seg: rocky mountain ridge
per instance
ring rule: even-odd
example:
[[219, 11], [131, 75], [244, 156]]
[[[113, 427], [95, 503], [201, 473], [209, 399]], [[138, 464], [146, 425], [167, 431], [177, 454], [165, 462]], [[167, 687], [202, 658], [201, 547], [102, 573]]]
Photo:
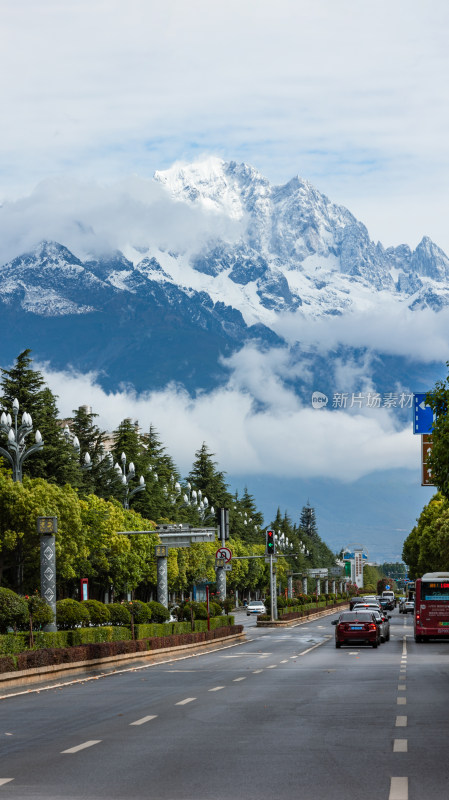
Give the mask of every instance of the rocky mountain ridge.
[[[439, 310], [449, 304], [449, 259], [441, 249], [426, 236], [413, 251], [406, 245], [386, 248], [370, 239], [367, 229], [344, 207], [334, 204], [308, 182], [296, 177], [283, 186], [273, 186], [251, 166], [211, 159], [198, 164], [178, 166], [154, 175], [174, 204], [181, 203], [240, 222], [240, 235], [231, 241], [218, 234], [202, 246], [189, 252], [179, 247], [162, 248], [149, 241], [144, 249], [128, 242], [120, 249], [102, 255], [78, 256], [60, 242], [44, 241], [0, 266], [1, 335], [8, 359], [18, 354], [18, 341], [60, 368], [69, 363], [82, 370], [100, 369], [113, 380], [137, 381], [139, 389], [176, 379], [192, 390], [201, 386], [210, 387], [223, 378], [220, 359], [252, 340], [262, 347], [284, 345], [276, 323], [286, 313], [315, 318], [394, 303], [399, 308]], [[201, 362], [192, 367], [192, 352]], [[127, 352], [125, 367], [119, 363]], [[148, 366], [142, 372], [142, 359]], [[61, 341], [62, 332], [69, 342]], [[136, 358], [140, 366], [130, 364]]]

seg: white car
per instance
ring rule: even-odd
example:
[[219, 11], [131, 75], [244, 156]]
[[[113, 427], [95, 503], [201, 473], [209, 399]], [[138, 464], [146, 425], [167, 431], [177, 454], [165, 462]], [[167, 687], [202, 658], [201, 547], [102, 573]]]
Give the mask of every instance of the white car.
[[247, 616], [253, 615], [266, 614], [266, 607], [262, 601], [252, 601], [247, 605], [246, 610]]

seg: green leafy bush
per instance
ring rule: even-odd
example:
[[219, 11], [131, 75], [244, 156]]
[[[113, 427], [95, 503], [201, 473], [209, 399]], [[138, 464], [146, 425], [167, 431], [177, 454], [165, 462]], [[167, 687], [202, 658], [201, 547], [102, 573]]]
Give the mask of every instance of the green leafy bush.
[[156, 623], [162, 623], [168, 621], [170, 617], [170, 612], [165, 606], [160, 603], [156, 601], [150, 601], [147, 605], [149, 612], [151, 622]]
[[28, 622], [28, 608], [24, 599], [13, 591], [6, 588], [0, 587], [0, 633], [6, 633], [9, 628], [14, 628], [26, 626]]
[[43, 599], [37, 592], [35, 594], [24, 597], [28, 610], [29, 617], [31, 615], [33, 629], [40, 629], [54, 621], [54, 614], [52, 609], [46, 601], [44, 597]]
[[217, 603], [212, 601], [209, 605], [210, 616], [217, 617], [222, 615], [222, 609], [221, 605]]
[[150, 612], [147, 604], [139, 600], [135, 600], [127, 604], [130, 611], [134, 618], [134, 624], [144, 624], [150, 621]]
[[131, 615], [128, 609], [124, 604], [118, 603], [113, 603], [108, 605], [108, 609], [110, 618], [110, 624], [113, 626], [126, 626], [130, 624], [131, 620]]
[[189, 621], [191, 618], [191, 609], [193, 612], [193, 618], [200, 620], [207, 620], [207, 613], [206, 604], [194, 601], [192, 601], [185, 604], [182, 609], [182, 619]]
[[82, 601], [81, 605], [87, 610], [90, 622], [94, 625], [100, 626], [110, 624], [110, 615], [109, 608], [105, 603], [92, 599], [83, 601]]
[[83, 605], [83, 604], [75, 600], [67, 598], [56, 602], [56, 619], [58, 628], [62, 630], [67, 630], [75, 628], [79, 626], [88, 624], [89, 620], [89, 615], [87, 610]]

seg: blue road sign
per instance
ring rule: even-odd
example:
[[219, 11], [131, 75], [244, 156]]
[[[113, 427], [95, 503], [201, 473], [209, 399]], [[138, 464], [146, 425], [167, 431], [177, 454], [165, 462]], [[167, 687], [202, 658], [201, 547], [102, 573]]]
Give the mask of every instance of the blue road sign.
[[426, 393], [415, 393], [413, 399], [413, 409], [414, 413], [413, 426], [413, 434], [432, 434], [433, 416], [433, 411], [431, 407], [426, 404]]

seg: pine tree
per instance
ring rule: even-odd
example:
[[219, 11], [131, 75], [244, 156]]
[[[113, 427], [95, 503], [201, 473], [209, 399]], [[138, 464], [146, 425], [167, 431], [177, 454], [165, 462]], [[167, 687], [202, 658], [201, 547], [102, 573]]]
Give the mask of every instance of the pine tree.
[[[123, 487], [120, 477], [114, 467], [114, 460], [112, 454], [106, 451], [107, 434], [99, 429], [94, 420], [98, 415], [93, 413], [84, 405], [73, 411], [74, 416], [70, 422], [70, 431], [79, 441], [79, 451], [78, 455], [82, 472], [82, 492], [86, 495], [94, 493], [99, 497], [106, 499], [114, 497], [122, 502], [123, 497]], [[91, 465], [90, 469], [85, 467], [85, 457], [87, 453], [89, 457]]]
[[214, 454], [209, 452], [207, 446], [204, 442], [201, 448], [195, 454], [195, 460], [188, 476], [188, 480], [196, 490], [201, 490], [203, 497], [207, 496], [210, 505], [213, 505], [216, 509], [220, 507], [230, 507], [232, 501], [232, 497], [228, 490], [228, 486], [225, 481], [224, 473], [217, 469], [217, 462], [213, 461]]
[[34, 431], [40, 430], [45, 447], [25, 461], [25, 472], [31, 477], [40, 477], [60, 485], [71, 483], [74, 487], [80, 484], [81, 476], [76, 456], [64, 437], [56, 403], [56, 397], [46, 385], [41, 373], [31, 368], [32, 360], [30, 356], [31, 350], [27, 349], [17, 357], [15, 365], [9, 370], [1, 369], [2, 376], [0, 382], [2, 392], [1, 405], [5, 411], [10, 413], [15, 397], [19, 402], [19, 415], [26, 411], [32, 418]]

